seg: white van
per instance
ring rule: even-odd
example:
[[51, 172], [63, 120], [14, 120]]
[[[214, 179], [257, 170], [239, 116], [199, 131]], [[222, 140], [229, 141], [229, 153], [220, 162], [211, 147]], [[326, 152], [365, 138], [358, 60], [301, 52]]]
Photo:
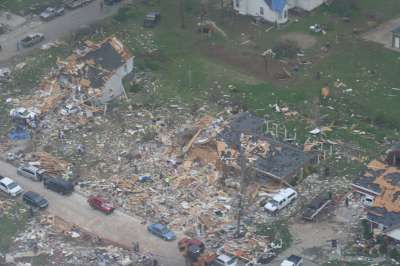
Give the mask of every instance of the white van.
[[272, 199], [267, 202], [264, 207], [268, 212], [274, 213], [282, 209], [297, 198], [297, 193], [294, 189], [290, 188], [284, 188], [286, 189], [281, 189], [278, 193], [273, 196]]

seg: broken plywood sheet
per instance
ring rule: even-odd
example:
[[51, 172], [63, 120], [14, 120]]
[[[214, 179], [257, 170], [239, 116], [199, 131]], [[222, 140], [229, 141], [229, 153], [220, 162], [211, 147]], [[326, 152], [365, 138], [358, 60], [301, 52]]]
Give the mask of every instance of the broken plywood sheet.
[[370, 169], [375, 170], [382, 170], [386, 169], [386, 165], [384, 163], [377, 160], [374, 160], [370, 162], [367, 167]]
[[63, 174], [67, 171], [69, 163], [66, 161], [55, 157], [45, 152], [38, 152], [33, 154], [34, 158], [38, 161], [40, 162], [40, 167], [45, 170], [46, 170], [47, 173], [52, 175], [59, 176]]

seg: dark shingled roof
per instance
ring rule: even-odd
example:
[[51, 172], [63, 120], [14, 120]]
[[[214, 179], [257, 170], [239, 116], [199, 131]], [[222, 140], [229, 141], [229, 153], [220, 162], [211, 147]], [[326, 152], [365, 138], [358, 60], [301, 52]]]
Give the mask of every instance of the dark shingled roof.
[[116, 51], [110, 43], [111, 42], [105, 42], [101, 47], [93, 51], [89, 52], [84, 56], [83, 55], [82, 60], [94, 60], [96, 63], [96, 65], [100, 65], [103, 69], [105, 69], [109, 71], [113, 71], [117, 69], [122, 66], [125, 62], [121, 55]]
[[85, 77], [90, 80], [92, 89], [93, 88], [100, 88], [104, 85], [105, 81], [105, 77], [107, 77], [108, 71], [103, 71], [93, 66], [88, 66], [87, 71], [85, 74], [86, 75]]
[[367, 216], [368, 220], [375, 222], [375, 223], [384, 225], [385, 227], [389, 227], [394, 226], [400, 224], [400, 213], [394, 212], [388, 212], [383, 208], [379, 208], [373, 207], [368, 209], [368, 213]]
[[376, 170], [374, 171], [369, 171], [368, 173], [372, 174], [372, 176], [368, 175], [365, 175], [358, 178], [353, 181], [353, 184], [364, 188], [375, 192], [378, 194], [382, 193], [381, 192], [380, 186], [374, 182], [378, 176], [380, 176], [385, 171], [381, 170]]
[[400, 173], [396, 172], [394, 173], [389, 173], [384, 176], [385, 180], [389, 182], [394, 186], [400, 186]]

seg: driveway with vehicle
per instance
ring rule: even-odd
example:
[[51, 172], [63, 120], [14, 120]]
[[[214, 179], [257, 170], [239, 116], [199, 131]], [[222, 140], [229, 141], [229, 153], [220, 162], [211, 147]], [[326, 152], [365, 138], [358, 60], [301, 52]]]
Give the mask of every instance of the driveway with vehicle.
[[[110, 215], [106, 215], [98, 211], [92, 209], [87, 202], [87, 198], [75, 192], [68, 196], [64, 196], [49, 190], [45, 189], [42, 182], [36, 182], [23, 176], [17, 175], [16, 168], [10, 164], [0, 161], [0, 175], [8, 176], [14, 180], [26, 191], [32, 191], [38, 193], [49, 201], [48, 211], [52, 214], [57, 216], [69, 223], [77, 226], [104, 239], [112, 241], [126, 247], [131, 248], [133, 242], [139, 242], [140, 248], [140, 252], [150, 252], [160, 262], [165, 266], [181, 266], [185, 265], [184, 261], [178, 250], [176, 241], [166, 242], [147, 232], [146, 225], [141, 224], [141, 220], [123, 213], [117, 209]], [[178, 240], [183, 236], [178, 234]]]
[[41, 21], [33, 21], [17, 28], [10, 32], [0, 36], [0, 44], [2, 48], [0, 55], [0, 63], [4, 63], [17, 55], [23, 55], [35, 48], [35, 47], [25, 49], [17, 50], [17, 41], [19, 41], [29, 34], [37, 32], [43, 33], [46, 39], [46, 42], [52, 42], [78, 30], [83, 26], [92, 24], [97, 21], [104, 19], [104, 18], [114, 14], [118, 11], [120, 4], [106, 7], [100, 10], [100, 1], [96, 0], [89, 4], [75, 10], [68, 11], [64, 15], [47, 22]]

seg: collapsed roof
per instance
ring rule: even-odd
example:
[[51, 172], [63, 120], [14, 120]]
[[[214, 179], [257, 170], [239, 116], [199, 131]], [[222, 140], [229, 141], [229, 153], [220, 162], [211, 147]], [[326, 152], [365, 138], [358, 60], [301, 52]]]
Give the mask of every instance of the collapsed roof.
[[374, 160], [368, 164], [367, 169], [361, 178], [356, 179], [353, 184], [377, 193], [372, 207], [368, 209], [368, 219], [386, 226], [390, 226], [400, 223], [400, 168], [384, 164], [378, 160]]
[[308, 163], [313, 159], [313, 155], [305, 153], [300, 149], [292, 145], [277, 140], [264, 134], [263, 131], [264, 120], [247, 112], [243, 112], [235, 115], [217, 136], [217, 141], [225, 143], [225, 145], [219, 145], [220, 148], [219, 153], [234, 155], [238, 154], [240, 150], [241, 142], [244, 142], [246, 157], [250, 161], [260, 177], [266, 178], [270, 177], [277, 179], [285, 180], [292, 177], [298, 173], [299, 169]]
[[87, 89], [90, 95], [98, 97], [101, 95], [101, 90], [109, 79], [113, 76], [118, 69], [126, 64], [133, 56], [116, 37], [109, 37], [99, 43], [94, 43], [90, 41], [85, 42], [87, 49], [79, 52], [81, 53], [71, 55], [64, 61], [59, 60], [60, 70], [60, 82], [64, 85], [79, 85], [82, 89]]

